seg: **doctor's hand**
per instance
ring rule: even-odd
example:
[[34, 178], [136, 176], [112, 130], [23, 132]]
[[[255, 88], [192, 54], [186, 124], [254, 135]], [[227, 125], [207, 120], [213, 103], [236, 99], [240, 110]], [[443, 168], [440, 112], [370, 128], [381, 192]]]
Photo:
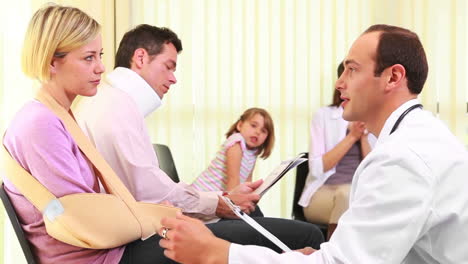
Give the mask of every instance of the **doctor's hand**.
[[173, 260], [180, 263], [194, 264], [217, 263], [228, 263], [228, 258], [230, 242], [215, 237], [212, 233], [200, 220], [188, 217], [178, 212], [175, 218], [164, 218], [160, 221], [163, 227], [157, 232], [162, 238], [159, 243], [164, 250], [164, 255]]

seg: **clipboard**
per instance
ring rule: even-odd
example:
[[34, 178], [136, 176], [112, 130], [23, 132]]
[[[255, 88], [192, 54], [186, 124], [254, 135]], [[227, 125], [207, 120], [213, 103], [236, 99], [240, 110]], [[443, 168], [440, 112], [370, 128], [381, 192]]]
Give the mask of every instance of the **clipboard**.
[[254, 193], [258, 194], [261, 196], [263, 196], [265, 192], [266, 192], [282, 178], [288, 172], [292, 169], [296, 167], [300, 164], [308, 160], [307, 155], [307, 153], [301, 153], [292, 159], [283, 161], [265, 178], [262, 180], [264, 180], [262, 184], [255, 190], [254, 189]]
[[235, 214], [244, 221], [268, 239], [282, 250], [285, 252], [288, 252], [293, 251], [276, 237], [263, 227], [247, 214], [242, 211], [239, 206], [235, 205], [228, 197], [224, 196], [219, 196]]

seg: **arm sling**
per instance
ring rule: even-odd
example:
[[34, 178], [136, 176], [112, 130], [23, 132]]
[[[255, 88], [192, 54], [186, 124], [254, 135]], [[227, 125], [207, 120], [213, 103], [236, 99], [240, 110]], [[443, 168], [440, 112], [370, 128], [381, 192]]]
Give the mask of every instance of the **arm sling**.
[[121, 246], [138, 239], [144, 240], [156, 234], [161, 227], [160, 220], [164, 217], [174, 217], [180, 209], [173, 207], [157, 204], [137, 202], [109, 165], [98, 152], [79, 127], [73, 117], [71, 111], [67, 111], [47, 93], [40, 89], [35, 98], [52, 111], [62, 122], [82, 152], [93, 164], [95, 173], [106, 190], [106, 193], [76, 193], [57, 198], [10, 156], [3, 144], [0, 150], [0, 166], [5, 175], [25, 198], [35, 206], [42, 214], [47, 233], [52, 237], [65, 243], [84, 248], [101, 249], [107, 249]]

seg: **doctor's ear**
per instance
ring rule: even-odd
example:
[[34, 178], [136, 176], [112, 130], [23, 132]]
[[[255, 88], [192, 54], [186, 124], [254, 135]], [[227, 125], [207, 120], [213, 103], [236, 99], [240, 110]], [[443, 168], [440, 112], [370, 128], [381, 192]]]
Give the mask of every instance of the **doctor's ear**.
[[400, 64], [396, 64], [392, 66], [391, 66], [384, 71], [387, 71], [387, 87], [390, 89], [400, 86], [402, 82], [406, 79], [406, 70], [404, 66]]

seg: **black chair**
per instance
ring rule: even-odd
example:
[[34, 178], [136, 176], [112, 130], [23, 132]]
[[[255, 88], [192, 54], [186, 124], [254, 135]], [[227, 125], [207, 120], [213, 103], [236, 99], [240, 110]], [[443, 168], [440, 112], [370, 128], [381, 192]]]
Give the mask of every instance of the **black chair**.
[[160, 169], [164, 171], [173, 181], [177, 183], [180, 181], [171, 152], [168, 146], [160, 144], [153, 144], [153, 147], [158, 159]]
[[[309, 170], [308, 166], [308, 162], [304, 162], [296, 167], [296, 180], [294, 192], [294, 196], [292, 208], [292, 218], [296, 220], [307, 221], [304, 215], [303, 207], [298, 204], [300, 198], [305, 185], [306, 180]], [[327, 237], [328, 225], [324, 224], [316, 223], [312, 223], [319, 227], [323, 234], [325, 238]], [[306, 157], [308, 159], [308, 152]]]
[[0, 187], [0, 196], [4, 206], [5, 210], [7, 213], [20, 244], [27, 263], [31, 264], [35, 264], [36, 262], [29, 243], [26, 238], [26, 237], [17, 217], [16, 213], [6, 192], [4, 188], [3, 182]]

